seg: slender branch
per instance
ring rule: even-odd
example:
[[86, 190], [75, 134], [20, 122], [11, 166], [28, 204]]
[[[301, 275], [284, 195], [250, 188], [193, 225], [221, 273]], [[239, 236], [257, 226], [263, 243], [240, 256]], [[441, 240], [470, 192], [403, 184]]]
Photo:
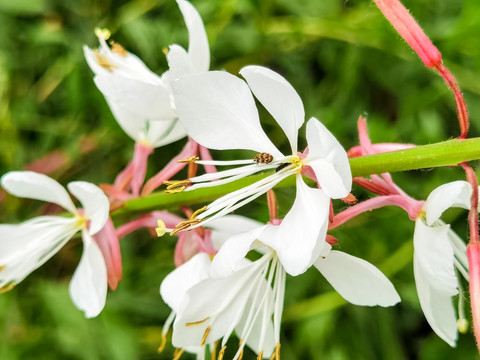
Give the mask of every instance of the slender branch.
[[[480, 138], [463, 139], [456, 139], [429, 145], [420, 146], [413, 148], [353, 158], [349, 160], [353, 176], [366, 176], [379, 173], [404, 171], [445, 166], [455, 166], [461, 163], [480, 159]], [[146, 197], [127, 200], [122, 208], [112, 213], [114, 217], [135, 213], [146, 212], [154, 210], [169, 209], [210, 201], [231, 192], [251, 184], [265, 177], [265, 173], [252, 176], [227, 184], [209, 188], [203, 188], [190, 192], [183, 192], [175, 194], [166, 194], [162, 192], [156, 192]], [[280, 183], [275, 187], [291, 187], [295, 185], [295, 177], [291, 176]]]

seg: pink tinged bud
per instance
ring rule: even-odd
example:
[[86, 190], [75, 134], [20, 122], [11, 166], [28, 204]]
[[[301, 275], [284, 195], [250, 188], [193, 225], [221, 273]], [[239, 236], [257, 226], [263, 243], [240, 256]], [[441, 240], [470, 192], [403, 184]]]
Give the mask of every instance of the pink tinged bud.
[[111, 290], [115, 290], [119, 282], [122, 278], [122, 268], [121, 255], [119, 243], [119, 239], [116, 232], [111, 218], [109, 218], [102, 230], [93, 236], [94, 240], [99, 247], [105, 260], [105, 262], [107, 269], [107, 273], [108, 283]]
[[447, 85], [452, 90], [456, 102], [457, 114], [461, 133], [460, 138], [466, 138], [469, 127], [469, 117], [466, 104], [462, 94], [454, 77], [443, 64], [441, 54], [399, 0], [374, 0], [377, 6], [392, 25], [402, 37], [412, 48], [418, 55], [427, 67], [436, 69]]
[[139, 195], [141, 187], [145, 179], [146, 174], [148, 157], [153, 153], [154, 149], [151, 145], [147, 145], [142, 143], [136, 143], [135, 146], [134, 156], [132, 161], [133, 167], [132, 166], [133, 172], [131, 180], [131, 184], [132, 194], [136, 197]]
[[430, 68], [436, 67], [442, 60], [441, 54], [416, 22], [409, 12], [399, 0], [375, 0], [376, 5], [391, 24], [402, 37], [412, 48], [418, 55], [426, 66]]
[[480, 243], [470, 243], [467, 247], [467, 254], [469, 265], [469, 273], [470, 281], [469, 279], [470, 296], [471, 304], [472, 318], [477, 346], [480, 351]]

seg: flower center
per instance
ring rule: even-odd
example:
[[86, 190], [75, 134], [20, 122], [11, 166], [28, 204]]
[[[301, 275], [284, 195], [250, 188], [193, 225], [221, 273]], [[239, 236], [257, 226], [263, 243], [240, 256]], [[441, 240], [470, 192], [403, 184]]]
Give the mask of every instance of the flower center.
[[75, 218], [76, 220], [76, 226], [81, 229], [85, 229], [87, 228], [88, 220], [84, 215], [78, 214], [77, 214]]

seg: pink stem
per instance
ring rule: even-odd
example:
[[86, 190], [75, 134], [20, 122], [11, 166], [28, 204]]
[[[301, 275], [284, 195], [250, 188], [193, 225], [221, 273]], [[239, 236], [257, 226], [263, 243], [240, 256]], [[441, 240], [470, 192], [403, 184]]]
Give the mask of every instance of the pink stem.
[[189, 138], [188, 142], [179, 154], [175, 157], [158, 173], [147, 181], [142, 190], [141, 196], [145, 196], [151, 193], [156, 189], [163, 184], [163, 182], [169, 179], [176, 174], [185, 167], [188, 163], [180, 163], [177, 161], [195, 156], [197, 152], [198, 145], [193, 139]]
[[116, 232], [111, 218], [109, 218], [102, 230], [93, 236], [94, 240], [99, 247], [104, 257], [107, 269], [107, 273], [108, 283], [111, 290], [115, 290], [122, 277], [122, 265], [120, 248], [119, 243], [119, 239]]
[[[202, 160], [206, 160], [210, 161], [213, 160], [209, 150], [208, 148], [204, 147], [201, 145], [199, 145], [199, 150], [200, 156]], [[205, 171], [208, 173], [213, 173], [218, 171], [214, 165], [204, 165]]]
[[471, 303], [472, 318], [474, 330], [474, 334], [476, 339], [477, 344], [477, 348], [480, 352], [480, 243], [471, 243], [467, 247], [467, 254], [469, 266], [469, 287]]
[[469, 118], [468, 109], [466, 104], [462, 93], [457, 83], [455, 78], [444, 65], [445, 64], [441, 63], [435, 66], [440, 75], [444, 80], [447, 85], [452, 91], [456, 102], [457, 114], [461, 133], [460, 138], [462, 139], [466, 138], [469, 128]]
[[138, 197], [141, 187], [145, 179], [146, 174], [148, 157], [153, 153], [154, 149], [152, 146], [139, 143], [135, 144], [134, 156], [132, 162], [133, 166], [132, 169], [133, 173], [131, 179], [131, 185], [132, 193], [134, 197]]
[[478, 183], [476, 175], [473, 169], [466, 163], [462, 163], [461, 165], [464, 169], [466, 173], [466, 178], [472, 187], [471, 206], [468, 217], [470, 232], [470, 243], [475, 243], [480, 244], [479, 235], [478, 205]]
[[333, 229], [343, 224], [349, 220], [367, 211], [380, 208], [386, 206], [396, 206], [400, 207], [408, 213], [410, 220], [415, 220], [417, 217], [423, 205], [423, 202], [407, 198], [400, 195], [391, 195], [387, 196], [379, 196], [359, 203], [335, 215], [328, 229]]

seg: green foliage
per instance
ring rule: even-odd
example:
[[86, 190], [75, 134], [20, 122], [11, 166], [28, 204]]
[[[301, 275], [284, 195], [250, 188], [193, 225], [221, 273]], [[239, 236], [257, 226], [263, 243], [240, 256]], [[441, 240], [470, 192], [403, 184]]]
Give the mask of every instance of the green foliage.
[[[315, 116], [326, 125], [346, 148], [357, 144], [356, 120], [360, 114], [367, 114], [372, 141], [426, 144], [450, 139], [459, 135], [453, 97], [439, 76], [424, 66], [369, 0], [277, 0], [193, 0], [207, 27], [212, 53], [212, 69], [225, 69], [234, 73], [247, 64], [262, 64], [280, 72], [292, 83], [304, 101], [307, 117]], [[83, 57], [82, 45], [96, 46], [93, 29], [98, 26], [111, 28], [114, 39], [142, 58], [151, 69], [160, 74], [168, 67], [162, 50], [172, 43], [187, 44], [187, 33], [175, 1], [135, 0], [131, 1], [55, 0], [0, 0], [0, 173], [20, 169], [57, 149], [64, 153], [65, 163], [52, 175], [64, 184], [73, 180], [87, 180], [95, 183], [110, 182], [132, 156], [133, 142], [120, 130], [92, 79], [92, 74]], [[170, 344], [160, 356], [155, 353], [161, 339], [161, 328], [169, 312], [158, 293], [160, 281], [173, 267], [174, 238], [154, 239], [145, 231], [138, 231], [122, 240], [124, 277], [117, 290], [109, 293], [105, 310], [97, 319], [86, 320], [68, 298], [68, 282], [80, 258], [81, 246], [74, 241], [12, 291], [0, 297], [0, 359], [170, 359], [174, 353]], [[295, 278], [288, 278], [282, 341], [282, 359], [473, 359], [477, 354], [472, 334], [461, 335], [457, 349], [450, 348], [431, 331], [423, 316], [416, 297], [412, 268], [412, 244], [413, 224], [400, 209], [384, 209], [359, 217], [332, 233], [340, 242], [341, 249], [372, 262], [386, 272], [404, 301], [394, 309], [361, 308], [345, 303], [315, 269]], [[480, 136], [480, 4], [477, 0], [405, 1], [407, 6], [443, 54], [444, 60], [459, 81], [471, 113], [471, 136]], [[395, 180], [413, 196], [423, 200], [439, 184], [462, 178], [463, 173], [455, 168], [394, 174]], [[40, 212], [38, 203], [7, 197], [0, 205], [1, 222], [18, 222]], [[183, 147], [183, 140], [157, 151], [150, 160], [149, 174], [154, 174]], [[263, 111], [264, 125], [281, 149], [289, 146], [271, 119]], [[239, 213], [267, 220], [263, 199], [241, 209]], [[458, 233], [466, 237], [466, 213], [452, 212], [447, 214]], [[281, 215], [289, 205], [285, 202], [292, 189], [282, 188], [278, 193]], [[214, 152], [216, 158], [229, 158], [230, 154]], [[365, 192], [353, 189], [360, 199], [367, 198]], [[247, 351], [245, 359], [255, 358]]]

